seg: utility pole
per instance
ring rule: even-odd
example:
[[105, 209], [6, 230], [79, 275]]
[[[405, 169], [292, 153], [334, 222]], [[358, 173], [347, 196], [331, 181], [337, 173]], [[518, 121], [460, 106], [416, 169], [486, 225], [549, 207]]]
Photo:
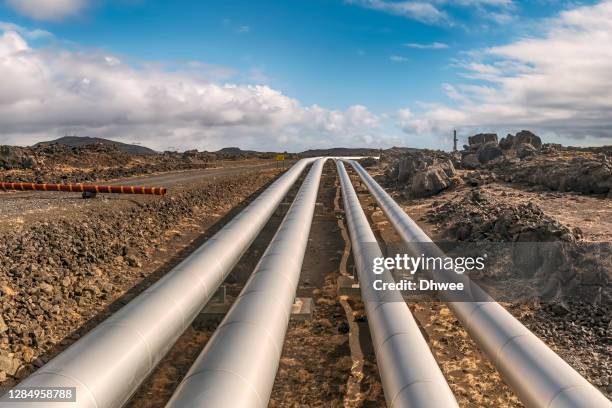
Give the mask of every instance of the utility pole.
[[456, 152], [457, 150], [457, 143], [458, 141], [457, 136], [457, 132], [455, 128], [453, 131], [453, 140], [454, 144], [453, 151]]

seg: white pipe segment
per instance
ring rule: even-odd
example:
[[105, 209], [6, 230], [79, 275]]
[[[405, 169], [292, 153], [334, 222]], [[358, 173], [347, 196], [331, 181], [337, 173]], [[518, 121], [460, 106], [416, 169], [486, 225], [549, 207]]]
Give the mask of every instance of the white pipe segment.
[[[32, 387], [76, 387], [77, 402], [69, 403], [52, 403], [54, 408], [106, 408], [122, 406], [149, 374], [210, 299], [231, 270], [259, 233], [307, 165], [317, 159], [306, 159], [298, 162], [270, 186], [223, 228], [161, 279], [70, 347], [19, 384], [17, 388]], [[49, 403], [32, 403], [27, 407], [48, 407]]]
[[[440, 408], [459, 406], [438, 366], [409, 309], [401, 296], [390, 301], [376, 298], [378, 292], [365, 288], [371, 288], [374, 280], [381, 276], [372, 274], [373, 258], [383, 256], [342, 162], [336, 161], [342, 190], [343, 201], [353, 250], [353, 256], [359, 277], [361, 291], [385, 396], [388, 407], [414, 408], [433, 407]], [[388, 282], [394, 280], [386, 270], [384, 280]]]
[[319, 159], [312, 167], [278, 230], [239, 296], [177, 389], [166, 407], [171, 408], [202, 407], [265, 408], [268, 404], [281, 355], [309, 236], [323, 166], [326, 159]]
[[[471, 301], [446, 302], [449, 307], [470, 335], [493, 363], [527, 408], [611, 408], [612, 404], [608, 399], [507, 311], [466, 276], [453, 273], [439, 273], [436, 278], [443, 280], [453, 280], [469, 284]], [[352, 161], [351, 164], [405, 243], [419, 253], [423, 253], [427, 256], [443, 256], [442, 252], [420, 228], [368, 173], [359, 163]]]

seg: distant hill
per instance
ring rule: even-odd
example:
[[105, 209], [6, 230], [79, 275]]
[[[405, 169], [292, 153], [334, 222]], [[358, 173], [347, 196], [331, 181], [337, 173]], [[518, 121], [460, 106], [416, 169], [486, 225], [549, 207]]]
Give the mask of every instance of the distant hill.
[[215, 153], [226, 156], [240, 156], [255, 155], [261, 153], [251, 150], [243, 150], [238, 147], [225, 147], [213, 153]]
[[[255, 158], [270, 159], [275, 157], [276, 152], [268, 152], [249, 150], [243, 150], [237, 147], [227, 147], [219, 150], [213, 153], [218, 156], [217, 157], [234, 159], [245, 158]], [[289, 153], [286, 158], [290, 158], [293, 156]]]
[[304, 151], [299, 154], [302, 157], [332, 156], [378, 156], [381, 152], [377, 149], [365, 148], [332, 148], [328, 149], [313, 149]]
[[78, 147], [88, 145], [94, 145], [96, 144], [116, 146], [120, 151], [131, 154], [148, 155], [157, 153], [153, 150], [146, 147], [130, 144], [123, 143], [106, 139], [90, 137], [70, 136], [66, 136], [55, 140], [37, 143], [35, 146], [43, 146], [53, 144], [60, 144], [72, 147]]

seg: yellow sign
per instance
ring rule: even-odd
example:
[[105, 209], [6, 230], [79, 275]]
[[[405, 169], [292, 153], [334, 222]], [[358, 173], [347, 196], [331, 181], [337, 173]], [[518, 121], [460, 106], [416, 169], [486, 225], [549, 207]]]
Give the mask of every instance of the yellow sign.
[[285, 155], [283, 154], [277, 154], [276, 157], [276, 161], [284, 161], [285, 159]]

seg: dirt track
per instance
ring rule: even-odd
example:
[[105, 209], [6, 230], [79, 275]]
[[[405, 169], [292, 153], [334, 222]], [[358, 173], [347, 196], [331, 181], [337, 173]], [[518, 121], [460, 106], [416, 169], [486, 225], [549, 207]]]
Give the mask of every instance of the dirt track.
[[[100, 194], [98, 200], [83, 200], [80, 193], [36, 192], [6, 192], [0, 191], [0, 229], [4, 223], [13, 226], [40, 220], [58, 217], [73, 212], [80, 212], [88, 209], [105, 208], [118, 206], [145, 203], [157, 200], [159, 197], [149, 196], [110, 194]], [[158, 174], [145, 175], [107, 181], [97, 183], [103, 185], [141, 185], [167, 187], [169, 196], [209, 181], [228, 179], [233, 176], [277, 168], [276, 163], [271, 161], [251, 161], [251, 162], [231, 164], [226, 162], [226, 167], [178, 171]]]

